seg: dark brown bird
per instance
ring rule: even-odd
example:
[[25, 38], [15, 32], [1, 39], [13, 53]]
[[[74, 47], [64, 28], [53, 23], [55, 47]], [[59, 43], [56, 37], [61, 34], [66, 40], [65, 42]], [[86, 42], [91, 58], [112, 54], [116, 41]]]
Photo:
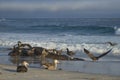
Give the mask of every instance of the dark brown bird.
[[30, 64], [25, 61], [24, 61], [20, 64], [22, 65], [17, 66], [17, 72], [27, 72], [28, 70], [28, 65]]
[[75, 52], [71, 51], [69, 51], [68, 47], [67, 49], [67, 55], [71, 56], [75, 55]]
[[108, 54], [112, 49], [111, 49], [104, 53], [98, 56], [95, 56], [86, 49], [84, 47], [84, 52], [94, 61], [95, 61], [104, 56]]
[[109, 46], [113, 46], [117, 45], [117, 43], [107, 42], [105, 42], [111, 45]]
[[68, 47], [67, 50], [67, 55], [69, 55], [71, 59], [73, 59], [73, 55], [75, 55], [75, 52], [71, 51], [69, 51]]

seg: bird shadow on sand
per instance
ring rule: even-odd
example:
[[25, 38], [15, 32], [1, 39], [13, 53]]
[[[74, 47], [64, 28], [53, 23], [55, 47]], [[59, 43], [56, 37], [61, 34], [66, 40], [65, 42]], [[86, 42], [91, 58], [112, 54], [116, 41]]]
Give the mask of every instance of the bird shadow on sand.
[[3, 69], [3, 70], [11, 72], [16, 72], [16, 70], [10, 69]]

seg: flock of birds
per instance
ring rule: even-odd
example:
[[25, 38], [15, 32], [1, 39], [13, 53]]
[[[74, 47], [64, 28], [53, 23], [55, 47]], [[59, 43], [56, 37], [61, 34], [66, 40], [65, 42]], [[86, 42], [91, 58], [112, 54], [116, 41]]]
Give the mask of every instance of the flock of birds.
[[[35, 47], [31, 49], [35, 51], [32, 51], [33, 54], [33, 52], [37, 54], [39, 53], [37, 52], [41, 53], [40, 56], [41, 54], [42, 60], [45, 59], [48, 54], [53, 53], [54, 53], [55, 56], [57, 54], [59, 57], [61, 54], [62, 50], [50, 49], [40, 48], [42, 47], [38, 48], [39, 47]], [[57, 64], [59, 63], [58, 59], [54, 59], [53, 62], [53, 63], [48, 62], [46, 61], [42, 63], [42, 67], [49, 70], [56, 70], [57, 68]], [[92, 53], [88, 50], [84, 48], [85, 49], [83, 49], [86, 54], [94, 61], [100, 60], [98, 59], [108, 54], [112, 49], [111, 49], [106, 52], [105, 52], [98, 56], [94, 56], [93, 53]], [[28, 67], [29, 63], [27, 61], [23, 61], [18, 65], [17, 66], [17, 72], [27, 72], [28, 71]], [[67, 48], [66, 49], [66, 53], [70, 59], [74, 59], [74, 57], [73, 57], [75, 54], [75, 52], [71, 51]], [[21, 50], [18, 49], [19, 44], [21, 44], [21, 43], [22, 42], [18, 42], [18, 46], [16, 48], [14, 45], [14, 49], [17, 49], [18, 52], [16, 53], [15, 51], [14, 55], [15, 54], [21, 53]], [[115, 44], [110, 42], [106, 42], [109, 44], [112, 46], [118, 45], [115, 43]], [[14, 51], [13, 51], [8, 54], [8, 55], [12, 54]], [[26, 52], [32, 54], [29, 52], [32, 52], [28, 50], [28, 52]], [[26, 44], [22, 44], [24, 46], [24, 48]], [[49, 53], [45, 52], [47, 51], [51, 53]], [[29, 47], [31, 48], [30, 44]]]

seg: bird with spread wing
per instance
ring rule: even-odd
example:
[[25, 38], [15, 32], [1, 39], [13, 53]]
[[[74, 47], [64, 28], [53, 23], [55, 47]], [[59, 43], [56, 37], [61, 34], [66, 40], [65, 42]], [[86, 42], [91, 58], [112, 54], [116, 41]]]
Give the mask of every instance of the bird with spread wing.
[[105, 52], [102, 54], [98, 56], [94, 56], [91, 52], [84, 48], [84, 52], [94, 61], [95, 61], [104, 56], [108, 54], [112, 49], [111, 49], [106, 52]]

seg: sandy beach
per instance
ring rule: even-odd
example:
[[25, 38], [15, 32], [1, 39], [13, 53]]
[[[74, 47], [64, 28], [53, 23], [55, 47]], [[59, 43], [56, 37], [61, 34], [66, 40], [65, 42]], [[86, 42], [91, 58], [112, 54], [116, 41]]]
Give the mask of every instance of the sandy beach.
[[120, 80], [120, 76], [113, 76], [107, 75], [93, 74], [89, 74], [77, 72], [67, 71], [61, 70], [57, 70], [53, 71], [37, 68], [29, 68], [28, 72], [24, 73], [17, 73], [16, 70], [16, 66], [10, 65], [9, 65], [0, 64], [0, 80], [57, 80], [55, 79], [60, 80]]

